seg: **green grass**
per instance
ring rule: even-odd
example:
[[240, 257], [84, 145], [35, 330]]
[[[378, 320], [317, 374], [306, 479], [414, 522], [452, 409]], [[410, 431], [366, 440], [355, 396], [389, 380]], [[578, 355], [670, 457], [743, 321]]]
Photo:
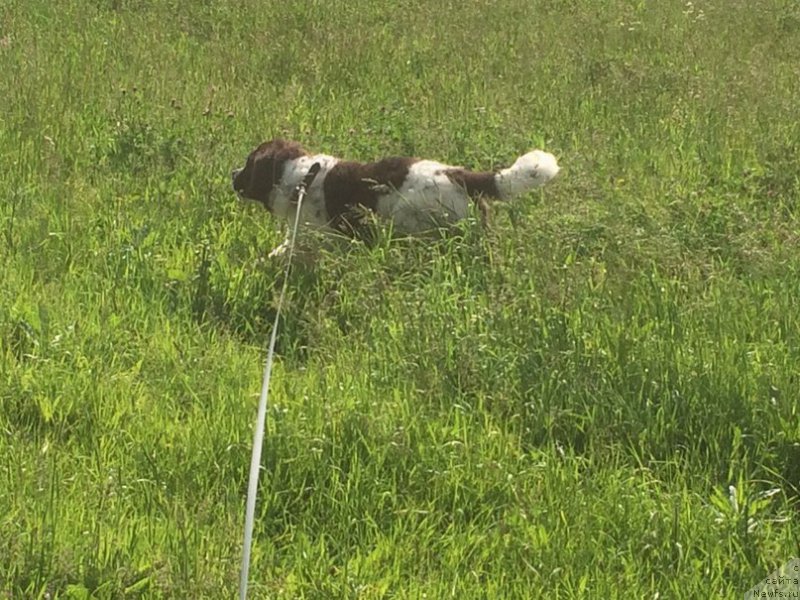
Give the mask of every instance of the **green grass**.
[[472, 221], [454, 238], [438, 242], [379, 239], [376, 244], [319, 249], [312, 264], [295, 269], [278, 342], [253, 552], [251, 598], [734, 597], [800, 552], [800, 368], [800, 124], [800, 9], [793, 0], [705, 2], [503, 0], [495, 3], [449, 2], [172, 2], [8, 0], [0, 5], [0, 465], [0, 595], [11, 598], [230, 598], [237, 590], [249, 455], [265, 348], [281, 283], [282, 264], [264, 258], [283, 236], [267, 213], [240, 204], [229, 188], [229, 174], [257, 142], [281, 134], [316, 150], [361, 159], [407, 153], [474, 167], [502, 167], [533, 146], [555, 152], [564, 169], [555, 184], [510, 206], [497, 206], [489, 232]]

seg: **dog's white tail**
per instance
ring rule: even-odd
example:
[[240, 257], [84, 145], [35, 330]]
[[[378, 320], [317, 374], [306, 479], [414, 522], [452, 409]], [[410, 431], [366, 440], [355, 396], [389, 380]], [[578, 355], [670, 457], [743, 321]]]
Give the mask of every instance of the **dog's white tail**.
[[555, 157], [551, 154], [537, 149], [518, 158], [512, 166], [502, 170], [495, 175], [495, 182], [501, 200], [509, 200], [544, 184], [553, 178], [560, 171]]

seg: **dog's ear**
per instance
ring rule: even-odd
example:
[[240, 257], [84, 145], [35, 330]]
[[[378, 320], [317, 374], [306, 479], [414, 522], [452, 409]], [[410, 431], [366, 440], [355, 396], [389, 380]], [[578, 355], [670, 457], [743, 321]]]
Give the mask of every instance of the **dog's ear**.
[[244, 197], [257, 201], [269, 208], [268, 202], [270, 194], [273, 188], [279, 181], [280, 173], [277, 169], [274, 144], [270, 141], [261, 145], [249, 155], [244, 172], [246, 172]]

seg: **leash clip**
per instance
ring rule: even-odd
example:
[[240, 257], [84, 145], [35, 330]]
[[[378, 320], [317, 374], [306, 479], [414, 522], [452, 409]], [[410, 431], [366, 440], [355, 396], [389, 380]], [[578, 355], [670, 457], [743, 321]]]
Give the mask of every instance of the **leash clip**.
[[315, 162], [309, 169], [301, 182], [295, 188], [291, 201], [294, 203], [298, 201], [301, 195], [304, 195], [313, 182], [316, 176], [321, 169], [321, 165], [319, 162]]

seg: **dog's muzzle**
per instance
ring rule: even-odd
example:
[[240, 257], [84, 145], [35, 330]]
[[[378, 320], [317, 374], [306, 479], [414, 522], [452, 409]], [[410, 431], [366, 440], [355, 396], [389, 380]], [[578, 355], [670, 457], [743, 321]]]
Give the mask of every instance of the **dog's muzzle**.
[[236, 182], [238, 175], [244, 170], [240, 168], [241, 169], [234, 169], [231, 173], [232, 186], [235, 192], [240, 196], [242, 195], [244, 191], [242, 187], [237, 187], [237, 182]]

